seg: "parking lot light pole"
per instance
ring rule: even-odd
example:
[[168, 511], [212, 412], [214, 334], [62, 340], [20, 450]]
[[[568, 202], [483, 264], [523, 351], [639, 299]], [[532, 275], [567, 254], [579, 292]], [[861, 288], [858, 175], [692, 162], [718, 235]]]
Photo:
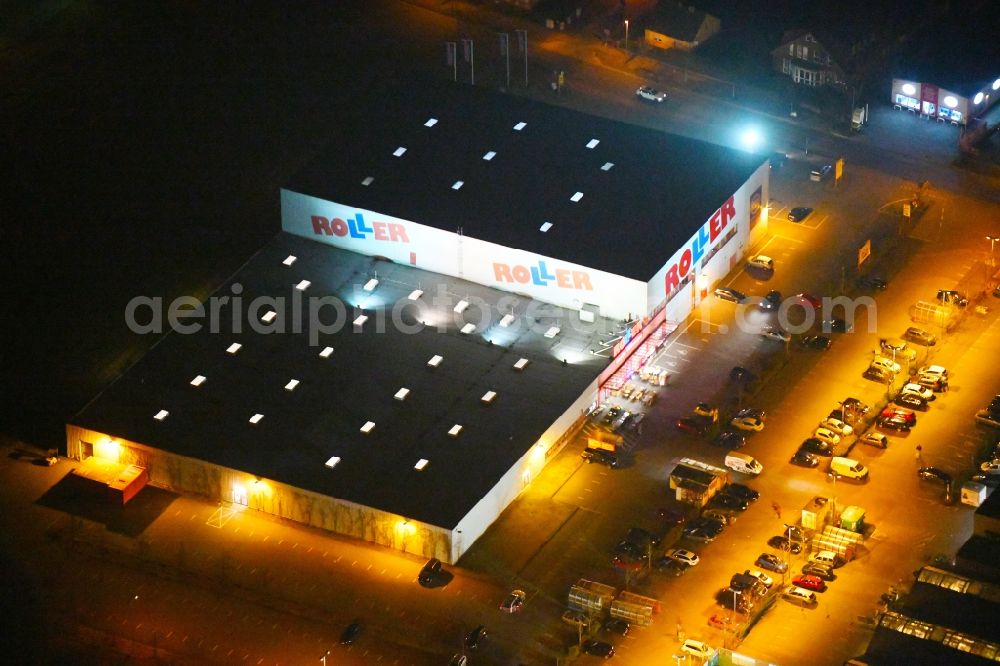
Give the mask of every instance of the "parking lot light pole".
[[994, 267], [996, 266], [994, 251], [996, 241], [1000, 241], [1000, 236], [985, 236], [986, 240], [989, 240], [991, 244], [991, 248], [990, 265]]

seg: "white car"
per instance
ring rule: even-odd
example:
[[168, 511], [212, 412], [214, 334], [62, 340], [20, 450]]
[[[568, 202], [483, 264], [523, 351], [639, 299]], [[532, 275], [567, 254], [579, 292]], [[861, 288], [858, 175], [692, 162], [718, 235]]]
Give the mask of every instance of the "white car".
[[764, 270], [770, 271], [774, 271], [774, 260], [766, 255], [755, 255], [747, 260], [747, 265], [749, 266]]
[[765, 587], [769, 589], [773, 584], [773, 578], [759, 570], [755, 569], [745, 570], [744, 573], [757, 579]]
[[783, 593], [783, 597], [787, 600], [805, 605], [811, 605], [817, 603], [817, 597], [813, 592], [797, 586], [791, 585]]
[[943, 377], [948, 377], [948, 372], [945, 367], [937, 365], [927, 366], [921, 367], [918, 372], [919, 375], [925, 375]]
[[936, 396], [933, 391], [919, 384], [910, 382], [904, 385], [901, 390], [901, 393], [908, 393], [917, 395], [927, 401], [935, 400]]
[[692, 639], [685, 640], [680, 649], [683, 653], [698, 657], [704, 660], [711, 656], [713, 649], [704, 642]]
[[887, 436], [881, 433], [873, 432], [869, 432], [862, 436], [859, 441], [864, 444], [884, 449], [888, 447], [888, 440]]
[[815, 430], [813, 437], [831, 445], [838, 445], [841, 439], [839, 435], [828, 428], [820, 427]]
[[681, 549], [673, 549], [665, 553], [666, 557], [683, 563], [689, 566], [694, 566], [698, 564], [700, 560], [699, 556], [695, 553], [689, 550]]
[[981, 472], [992, 475], [996, 475], [1000, 474], [1000, 460], [994, 460], [990, 461], [984, 462], [980, 465]]
[[659, 91], [654, 88], [648, 86], [644, 86], [637, 89], [636, 95], [642, 99], [659, 103], [664, 102], [667, 96], [666, 93]]
[[886, 357], [876, 356], [872, 361], [870, 365], [872, 367], [877, 367], [894, 374], [898, 373], [902, 367], [899, 364]]
[[829, 417], [821, 422], [819, 426], [826, 428], [843, 437], [852, 435], [854, 431], [852, 426], [839, 419], [831, 417]]
[[764, 421], [759, 418], [751, 416], [737, 416], [730, 421], [730, 425], [739, 429], [744, 430], [758, 432], [764, 429]]
[[791, 338], [789, 333], [780, 328], [768, 327], [763, 330], [761, 334], [766, 338], [776, 341], [785, 343], [789, 342]]

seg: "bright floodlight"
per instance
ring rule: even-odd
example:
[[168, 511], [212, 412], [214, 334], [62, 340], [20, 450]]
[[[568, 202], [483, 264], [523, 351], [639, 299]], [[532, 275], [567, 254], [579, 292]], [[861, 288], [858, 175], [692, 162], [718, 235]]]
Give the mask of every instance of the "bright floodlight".
[[744, 147], [749, 150], [755, 150], [761, 143], [762, 139], [760, 131], [754, 126], [743, 131], [741, 138]]
[[984, 95], [982, 92], [978, 92], [974, 97], [973, 99], [973, 103], [977, 105], [981, 103], [983, 101]]
[[1000, 89], [1000, 77], [993, 82], [991, 86], [993, 90], [997, 90]]

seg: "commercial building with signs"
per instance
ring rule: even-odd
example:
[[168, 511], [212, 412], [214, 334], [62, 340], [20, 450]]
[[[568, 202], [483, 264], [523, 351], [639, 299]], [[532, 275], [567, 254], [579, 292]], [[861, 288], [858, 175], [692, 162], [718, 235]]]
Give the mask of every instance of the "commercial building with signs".
[[67, 425], [67, 455], [141, 468], [152, 485], [241, 505], [417, 554], [454, 561], [479, 537], [581, 425], [590, 406], [636, 371], [669, 334], [737, 263], [765, 228], [768, 166], [764, 158], [517, 98], [461, 87], [437, 85], [350, 107], [319, 157], [281, 191], [282, 232], [202, 305], [201, 316], [187, 319], [98, 397]]

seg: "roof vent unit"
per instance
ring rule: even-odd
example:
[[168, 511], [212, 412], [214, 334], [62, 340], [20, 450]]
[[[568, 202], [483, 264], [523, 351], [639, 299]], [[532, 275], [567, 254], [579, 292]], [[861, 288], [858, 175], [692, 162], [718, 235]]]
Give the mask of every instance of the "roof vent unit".
[[269, 310], [260, 318], [266, 323], [270, 323], [277, 317], [277, 313], [273, 310]]
[[491, 390], [485, 393], [481, 398], [481, 401], [485, 404], [489, 404], [495, 400], [497, 393]]
[[206, 381], [206, 377], [202, 375], [198, 375], [193, 379], [191, 380], [190, 385], [195, 387], [199, 387]]
[[334, 347], [326, 346], [319, 354], [320, 357], [325, 358], [329, 358], [334, 351]]
[[286, 385], [284, 386], [285, 390], [289, 391], [293, 391], [300, 384], [299, 380], [295, 379], [290, 379]]
[[325, 464], [327, 467], [334, 468], [341, 460], [341, 458], [336, 456], [332, 456], [327, 460]]
[[544, 233], [551, 229], [553, 225], [551, 222], [545, 221], [540, 227], [540, 231]]
[[524, 369], [528, 365], [529, 361], [527, 358], [520, 358], [513, 366], [513, 368], [519, 371]]
[[419, 471], [422, 470], [426, 467], [429, 462], [427, 459], [420, 458], [417, 462], [413, 468]]
[[354, 325], [359, 327], [363, 326], [368, 319], [367, 315], [362, 314], [357, 317], [353, 322]]
[[575, 202], [579, 202], [583, 197], [583, 193], [578, 191], [571, 197], [571, 201]]
[[401, 388], [395, 393], [394, 398], [399, 401], [405, 400], [410, 392], [410, 389], [403, 387], [405, 388]]

